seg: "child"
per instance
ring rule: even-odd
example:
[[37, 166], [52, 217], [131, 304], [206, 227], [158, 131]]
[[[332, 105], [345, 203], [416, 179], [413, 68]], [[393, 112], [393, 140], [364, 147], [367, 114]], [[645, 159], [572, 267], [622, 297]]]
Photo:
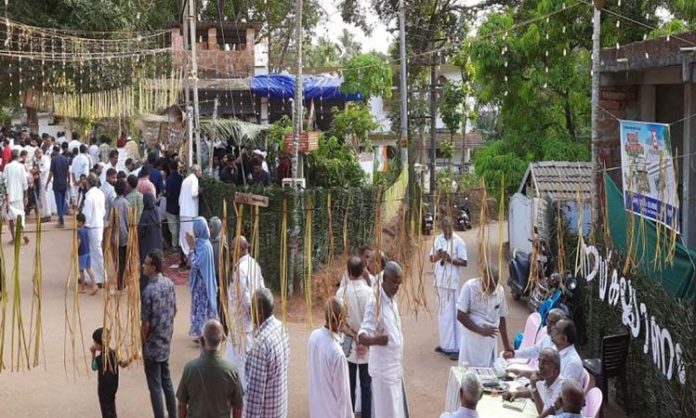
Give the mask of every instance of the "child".
[[[93, 332], [93, 343], [90, 349], [92, 356], [92, 370], [98, 372], [98, 394], [102, 418], [117, 418], [115, 398], [118, 387], [119, 376], [118, 373], [118, 365], [116, 362], [116, 353], [108, 348], [103, 346], [103, 328], [100, 327]], [[105, 369], [104, 362], [107, 357], [110, 364]]]
[[85, 293], [87, 284], [85, 272], [90, 276], [92, 286], [89, 295], [95, 295], [99, 290], [95, 280], [95, 275], [91, 267], [91, 261], [89, 249], [89, 232], [85, 224], [85, 218], [84, 214], [80, 213], [77, 215], [78, 231], [77, 229], [78, 250], [78, 256], [80, 276], [81, 285], [79, 293]]

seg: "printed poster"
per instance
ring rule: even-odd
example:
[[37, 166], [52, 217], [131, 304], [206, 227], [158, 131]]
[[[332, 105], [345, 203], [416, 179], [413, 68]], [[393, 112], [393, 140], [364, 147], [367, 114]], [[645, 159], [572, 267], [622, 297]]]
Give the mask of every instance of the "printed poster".
[[667, 226], [679, 230], [679, 203], [674, 165], [672, 156], [670, 134], [670, 126], [665, 124], [630, 121], [620, 121], [620, 136], [624, 201], [626, 210]]

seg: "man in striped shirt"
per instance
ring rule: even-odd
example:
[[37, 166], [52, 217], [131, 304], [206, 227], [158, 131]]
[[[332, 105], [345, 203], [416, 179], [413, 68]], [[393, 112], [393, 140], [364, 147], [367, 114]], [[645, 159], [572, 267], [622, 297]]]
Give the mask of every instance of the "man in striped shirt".
[[255, 292], [252, 302], [252, 318], [257, 331], [257, 336], [253, 346], [246, 359], [246, 368], [247, 388], [244, 405], [244, 418], [286, 418], [288, 413], [288, 392], [289, 336], [282, 322], [275, 318], [273, 314], [274, 305], [272, 292], [267, 288], [260, 288]]

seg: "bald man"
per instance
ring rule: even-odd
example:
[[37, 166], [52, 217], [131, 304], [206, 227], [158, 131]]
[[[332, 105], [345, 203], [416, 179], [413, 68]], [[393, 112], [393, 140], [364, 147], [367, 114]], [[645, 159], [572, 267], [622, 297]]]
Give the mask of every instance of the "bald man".
[[245, 373], [244, 368], [246, 356], [253, 342], [253, 326], [251, 314], [251, 298], [255, 291], [265, 286], [260, 266], [249, 253], [250, 245], [244, 236], [238, 236], [232, 241], [230, 251], [230, 261], [234, 269], [228, 285], [228, 297], [230, 320], [229, 342], [226, 351], [226, 357], [238, 367], [243, 382], [245, 382]]
[[323, 418], [327, 417], [342, 418], [353, 418], [347, 360], [339, 342], [339, 333], [346, 315], [345, 309], [337, 298], [333, 297], [327, 301], [325, 308], [325, 325], [311, 333], [308, 344], [309, 394], [310, 418]]
[[176, 396], [179, 402], [178, 407], [178, 418], [195, 417], [228, 417], [241, 418], [243, 410], [243, 391], [237, 369], [228, 361], [223, 358], [218, 350], [224, 337], [224, 331], [221, 323], [216, 320], [210, 320], [205, 323], [201, 340], [201, 353], [199, 358], [186, 364], [179, 385]]
[[582, 387], [576, 382], [572, 380], [567, 380], [562, 384], [561, 395], [556, 402], [555, 407], [555, 411], [563, 411], [555, 415], [556, 418], [582, 418], [583, 416], [581, 412], [585, 402], [585, 395]]
[[458, 359], [462, 334], [461, 326], [457, 320], [457, 294], [459, 290], [461, 273], [460, 269], [467, 266], [467, 251], [465, 242], [453, 232], [453, 225], [450, 217], [443, 217], [441, 223], [442, 234], [438, 235], [434, 240], [430, 255], [430, 262], [434, 264], [435, 285], [438, 299], [438, 306], [439, 344], [434, 351], [449, 355], [453, 359]]

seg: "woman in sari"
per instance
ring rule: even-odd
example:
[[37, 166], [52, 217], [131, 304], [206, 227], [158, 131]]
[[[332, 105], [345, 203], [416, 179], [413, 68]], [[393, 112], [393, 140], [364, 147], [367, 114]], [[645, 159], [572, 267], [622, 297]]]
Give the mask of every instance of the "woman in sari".
[[193, 219], [193, 235], [186, 233], [186, 239], [191, 249], [188, 255], [191, 267], [189, 285], [191, 292], [191, 324], [189, 335], [195, 337], [201, 337], [203, 326], [208, 319], [219, 319], [217, 297], [218, 286], [215, 271], [215, 265], [209, 230], [205, 218], [199, 216]]

